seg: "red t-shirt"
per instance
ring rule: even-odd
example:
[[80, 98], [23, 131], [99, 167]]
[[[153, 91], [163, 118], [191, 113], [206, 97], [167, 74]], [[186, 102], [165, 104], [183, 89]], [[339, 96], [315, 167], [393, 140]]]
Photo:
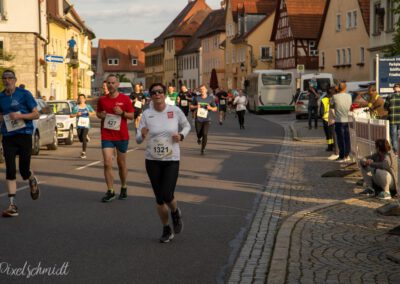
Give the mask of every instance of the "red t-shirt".
[[[128, 96], [120, 93], [116, 98], [112, 98], [108, 95], [100, 97], [97, 106], [97, 112], [101, 112], [104, 111], [110, 114], [114, 114], [113, 107], [118, 106], [124, 111], [128, 113], [133, 113], [134, 111], [132, 104]], [[104, 128], [103, 125], [104, 121], [102, 121], [101, 130], [101, 139], [104, 140], [116, 141], [123, 140], [129, 140], [129, 136], [127, 122], [127, 118], [121, 118], [121, 125], [119, 131]]]

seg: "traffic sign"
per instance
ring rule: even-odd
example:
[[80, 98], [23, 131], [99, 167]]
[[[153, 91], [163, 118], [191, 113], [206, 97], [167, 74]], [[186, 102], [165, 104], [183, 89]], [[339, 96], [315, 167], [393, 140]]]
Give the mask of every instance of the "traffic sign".
[[45, 61], [48, 62], [60, 63], [64, 63], [64, 57], [62, 56], [50, 55], [46, 55], [45, 57]]
[[303, 64], [298, 64], [297, 67], [297, 72], [301, 74], [303, 74], [305, 71], [305, 65]]

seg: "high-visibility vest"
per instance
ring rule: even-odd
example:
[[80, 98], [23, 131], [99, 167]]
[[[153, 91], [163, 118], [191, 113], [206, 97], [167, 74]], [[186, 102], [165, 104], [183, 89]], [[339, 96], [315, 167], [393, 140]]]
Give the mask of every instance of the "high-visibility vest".
[[323, 108], [322, 119], [326, 121], [328, 121], [329, 113], [329, 103], [330, 99], [328, 97], [324, 97], [321, 101]]

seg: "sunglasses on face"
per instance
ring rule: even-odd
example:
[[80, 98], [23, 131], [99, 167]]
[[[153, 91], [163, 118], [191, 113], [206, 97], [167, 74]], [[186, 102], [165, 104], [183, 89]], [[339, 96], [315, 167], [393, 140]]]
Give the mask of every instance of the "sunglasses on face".
[[164, 94], [164, 91], [162, 90], [152, 90], [150, 93], [151, 95]]
[[11, 80], [15, 79], [15, 77], [2, 77], [2, 80]]

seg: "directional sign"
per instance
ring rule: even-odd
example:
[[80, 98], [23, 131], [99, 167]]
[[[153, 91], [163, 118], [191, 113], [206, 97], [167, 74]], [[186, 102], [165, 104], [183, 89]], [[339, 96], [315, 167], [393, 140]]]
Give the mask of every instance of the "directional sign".
[[45, 61], [48, 62], [60, 63], [64, 63], [64, 58], [63, 56], [47, 55], [45, 57]]

